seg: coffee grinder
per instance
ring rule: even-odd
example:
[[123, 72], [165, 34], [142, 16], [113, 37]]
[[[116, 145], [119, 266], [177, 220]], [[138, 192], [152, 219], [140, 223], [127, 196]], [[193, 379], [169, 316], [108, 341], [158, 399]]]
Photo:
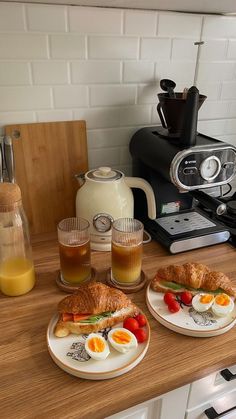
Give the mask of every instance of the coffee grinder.
[[[198, 110], [207, 97], [199, 94], [197, 87], [193, 86], [188, 90], [186, 97], [181, 93], [176, 93], [171, 89], [166, 89], [167, 93], [158, 94], [159, 102], [157, 108], [162, 125], [143, 128], [137, 131], [133, 136], [130, 143], [130, 150], [133, 160], [133, 175], [142, 177], [150, 183], [155, 194], [157, 213], [156, 220], [150, 220], [147, 215], [145, 199], [141, 191], [135, 191], [135, 217], [143, 221], [145, 228], [153, 238], [168, 248], [172, 254], [228, 241], [230, 235], [229, 229], [220, 222], [220, 216], [226, 212], [226, 204], [205, 192], [210, 188], [221, 186], [229, 183], [235, 175], [236, 167], [236, 150], [234, 146], [197, 132]], [[206, 212], [200, 209], [199, 203], [217, 215], [214, 219], [208, 217]]]

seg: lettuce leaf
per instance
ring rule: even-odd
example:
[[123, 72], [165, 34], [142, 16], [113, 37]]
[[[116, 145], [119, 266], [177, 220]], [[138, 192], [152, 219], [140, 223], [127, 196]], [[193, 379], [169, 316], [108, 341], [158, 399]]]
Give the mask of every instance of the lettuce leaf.
[[186, 285], [180, 284], [174, 282], [168, 281], [163, 281], [165, 280], [161, 281], [160, 280], [160, 284], [164, 286], [165, 287], [172, 289], [175, 291], [177, 291], [183, 288], [187, 290], [197, 292], [195, 291], [202, 292], [206, 292], [216, 294], [224, 292], [224, 290], [220, 288], [217, 289], [213, 291], [208, 291], [201, 288], [197, 289], [191, 287]]
[[97, 322], [104, 318], [109, 317], [111, 316], [113, 312], [109, 311], [107, 312], [102, 313], [94, 315], [93, 315], [84, 320], [80, 320], [79, 324], [80, 323], [87, 323], [92, 324]]

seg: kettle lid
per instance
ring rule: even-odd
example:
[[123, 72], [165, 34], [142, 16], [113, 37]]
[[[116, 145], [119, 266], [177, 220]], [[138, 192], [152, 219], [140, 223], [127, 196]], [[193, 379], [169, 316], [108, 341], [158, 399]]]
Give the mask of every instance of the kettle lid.
[[123, 176], [122, 172], [118, 171], [119, 170], [114, 170], [109, 167], [98, 167], [100, 168], [89, 171], [86, 175], [87, 178], [94, 181], [103, 181], [107, 182], [114, 181], [119, 179]]

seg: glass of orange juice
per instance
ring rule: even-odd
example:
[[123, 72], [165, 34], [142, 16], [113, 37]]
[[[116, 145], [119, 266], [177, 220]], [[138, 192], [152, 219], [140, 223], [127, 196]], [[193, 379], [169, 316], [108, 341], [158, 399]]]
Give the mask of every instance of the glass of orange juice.
[[19, 296], [27, 293], [35, 286], [35, 274], [32, 255], [32, 250], [31, 246], [28, 221], [22, 203], [20, 187], [14, 183], [4, 182], [0, 184], [0, 288], [2, 293], [8, 296]]
[[59, 249], [61, 273], [61, 279], [64, 284], [71, 285], [79, 284], [91, 278], [91, 256], [89, 230], [89, 223], [86, 219], [73, 217], [62, 220], [58, 225], [58, 233]]
[[123, 286], [131, 286], [139, 283], [141, 278], [142, 255], [143, 245], [143, 224], [138, 220], [130, 218], [121, 218], [114, 221], [112, 227], [111, 269], [111, 278], [113, 282]]

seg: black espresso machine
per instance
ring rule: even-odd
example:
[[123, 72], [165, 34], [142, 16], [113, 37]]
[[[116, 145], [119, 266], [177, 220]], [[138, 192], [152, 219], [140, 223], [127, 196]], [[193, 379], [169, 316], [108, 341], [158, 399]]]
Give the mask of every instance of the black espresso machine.
[[224, 221], [228, 216], [235, 221], [235, 234], [236, 232], [236, 202], [229, 201], [232, 207], [231, 214], [226, 199], [217, 198], [205, 192], [227, 184], [229, 185], [236, 172], [236, 147], [203, 134], [197, 133], [198, 110], [207, 97], [199, 94], [197, 87], [193, 86], [188, 90], [185, 99], [182, 93], [171, 92], [158, 94], [159, 102], [157, 109], [163, 126], [145, 127], [137, 131], [133, 136], [130, 142], [130, 150], [133, 160], [133, 175], [142, 177], [148, 181], [153, 189], [156, 201], [157, 215], [156, 220], [150, 220], [147, 215], [147, 208], [143, 191], [134, 190], [135, 206], [135, 217], [143, 221], [145, 228], [153, 238], [168, 248], [171, 253], [176, 253], [224, 242], [229, 240], [231, 236], [230, 229]]

